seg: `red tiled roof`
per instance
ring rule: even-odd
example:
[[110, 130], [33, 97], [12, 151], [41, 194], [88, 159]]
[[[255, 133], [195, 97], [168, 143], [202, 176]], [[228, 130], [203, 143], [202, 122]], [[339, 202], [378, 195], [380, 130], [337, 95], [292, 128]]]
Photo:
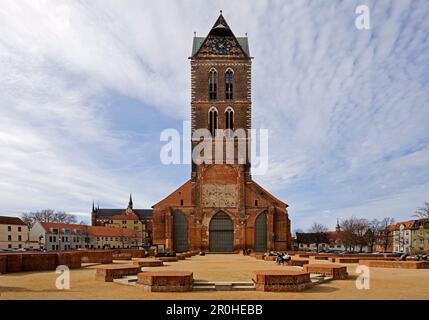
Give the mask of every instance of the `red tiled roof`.
[[11, 225], [21, 225], [25, 226], [26, 225], [19, 217], [1, 216], [0, 217], [0, 224]]
[[404, 225], [404, 229], [413, 229], [415, 226], [416, 222], [415, 220], [411, 220], [409, 221], [399, 222], [393, 225], [388, 226], [388, 230], [391, 231], [396, 231], [400, 230], [400, 226], [403, 225]]
[[136, 214], [132, 213], [133, 214], [127, 214], [115, 215], [110, 218], [113, 220], [139, 220], [139, 218]]
[[48, 234], [51, 234], [51, 228], [59, 229], [59, 233], [64, 235], [64, 229], [72, 230], [71, 234], [76, 234], [74, 230], [80, 230], [80, 234], [86, 234], [95, 236], [112, 237], [138, 237], [138, 234], [134, 230], [125, 228], [118, 228], [99, 226], [89, 226], [85, 225], [73, 224], [55, 223], [41, 222], [41, 224]]
[[91, 229], [91, 234], [95, 236], [122, 237], [138, 237], [137, 233], [134, 230], [126, 228], [117, 228], [98, 226], [92, 226]]

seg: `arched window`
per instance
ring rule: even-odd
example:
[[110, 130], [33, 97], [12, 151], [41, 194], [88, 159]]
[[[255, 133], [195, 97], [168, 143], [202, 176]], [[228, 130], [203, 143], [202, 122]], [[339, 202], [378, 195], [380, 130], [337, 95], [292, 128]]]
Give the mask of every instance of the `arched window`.
[[227, 69], [226, 73], [225, 74], [225, 99], [228, 100], [232, 100], [233, 98], [233, 73], [232, 69]]
[[218, 113], [216, 108], [212, 107], [209, 111], [209, 129], [212, 136], [215, 136], [216, 134], [216, 130], [218, 127]]
[[213, 68], [212, 68], [209, 73], [209, 99], [212, 100], [216, 100], [217, 98], [217, 71]]
[[234, 130], [234, 112], [232, 108], [230, 107], [228, 107], [225, 111], [225, 129], [229, 129]]

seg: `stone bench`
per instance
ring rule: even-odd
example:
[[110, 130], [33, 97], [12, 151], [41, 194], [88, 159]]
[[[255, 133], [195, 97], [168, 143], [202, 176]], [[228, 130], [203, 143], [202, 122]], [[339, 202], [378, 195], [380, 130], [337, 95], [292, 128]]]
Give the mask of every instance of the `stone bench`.
[[134, 265], [107, 265], [103, 266], [97, 267], [96, 272], [95, 279], [101, 281], [108, 282], [112, 282], [113, 280], [114, 279], [121, 278], [125, 276], [134, 275], [138, 274], [141, 270], [142, 269], [138, 266]]
[[178, 259], [179, 260], [185, 260], [186, 258], [186, 256], [182, 253], [177, 253], [176, 256]]
[[314, 256], [314, 259], [317, 260], [328, 260], [329, 257], [327, 256]]
[[292, 266], [296, 266], [303, 267], [304, 265], [309, 263], [309, 260], [307, 259], [294, 259], [290, 260], [287, 264], [287, 265]]
[[147, 272], [139, 273], [137, 281], [136, 286], [148, 292], [181, 292], [192, 291], [193, 285], [193, 273], [186, 271], [160, 271], [158, 272]]
[[142, 267], [154, 267], [163, 266], [163, 261], [155, 259], [136, 258], [132, 258], [134, 267], [135, 266]]
[[308, 258], [313, 254], [309, 253], [303, 253], [296, 255], [300, 258]]
[[114, 252], [113, 256], [113, 260], [131, 260], [132, 258], [132, 254], [130, 253], [117, 253], [115, 254]]
[[348, 257], [344, 258], [338, 257], [339, 258], [335, 258], [335, 262], [338, 263], [359, 263], [359, 258], [346, 258]]
[[310, 275], [308, 272], [296, 271], [270, 270], [263, 270], [259, 271], [254, 271], [252, 279], [255, 285], [255, 291], [276, 292], [291, 292], [302, 291], [308, 288], [312, 287], [312, 283], [310, 279]]
[[399, 261], [377, 260], [365, 260], [361, 259], [359, 262], [360, 265], [365, 265], [369, 267], [391, 268], [412, 269], [429, 269], [429, 261]]
[[255, 253], [254, 256], [257, 260], [264, 260], [264, 254], [260, 253]]
[[276, 261], [276, 256], [265, 256], [262, 258], [266, 261]]
[[187, 258], [191, 258], [192, 257], [192, 253], [188, 252], [182, 254]]
[[333, 264], [307, 264], [303, 266], [304, 270], [304, 272], [319, 274], [326, 276], [331, 276], [333, 279], [338, 280], [343, 280], [347, 279], [348, 275], [346, 266], [337, 265]]
[[163, 262], [177, 262], [179, 259], [176, 257], [159, 257], [155, 258]]

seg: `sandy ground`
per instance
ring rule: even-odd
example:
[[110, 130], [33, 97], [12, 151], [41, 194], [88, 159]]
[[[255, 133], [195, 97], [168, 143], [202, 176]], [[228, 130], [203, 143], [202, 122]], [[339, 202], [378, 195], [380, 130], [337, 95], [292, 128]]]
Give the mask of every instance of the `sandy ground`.
[[[341, 281], [331, 281], [318, 285], [311, 289], [300, 293], [285, 292], [281, 293], [247, 292], [198, 292], [176, 293], [147, 293], [138, 288], [114, 283], [105, 283], [94, 280], [96, 266], [88, 266], [84, 268], [71, 271], [70, 280], [71, 290], [57, 290], [55, 284], [58, 275], [52, 271], [19, 273], [0, 275], [0, 300], [13, 299], [138, 299], [142, 300], [161, 299], [185, 299], [189, 300], [204, 299], [248, 299], [252, 300], [273, 299], [291, 300], [298, 299], [429, 299], [429, 270], [414, 270], [375, 268], [370, 269], [370, 290], [357, 290], [356, 285], [356, 270], [357, 264], [348, 264], [349, 279]], [[165, 267], [144, 268], [148, 270], [185, 270], [194, 272], [194, 279], [200, 280], [223, 281], [249, 281], [253, 270], [285, 269], [294, 270], [301, 270], [297, 267], [276, 266], [274, 262], [268, 262], [240, 255], [214, 254], [202, 257], [196, 256], [186, 260], [172, 263], [165, 263]], [[310, 260], [310, 263], [328, 263], [319, 261]]]

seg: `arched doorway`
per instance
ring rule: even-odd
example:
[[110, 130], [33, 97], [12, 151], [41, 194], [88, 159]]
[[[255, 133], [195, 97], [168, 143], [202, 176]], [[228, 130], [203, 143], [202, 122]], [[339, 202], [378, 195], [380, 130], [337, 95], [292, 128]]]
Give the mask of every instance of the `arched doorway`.
[[233, 246], [234, 236], [234, 230], [233, 223], [231, 219], [227, 214], [223, 212], [219, 212], [211, 219], [209, 227], [209, 252], [233, 252], [234, 244]]
[[254, 250], [257, 252], [266, 252], [267, 250], [267, 216], [266, 212], [262, 212], [257, 218], [255, 222], [254, 235]]
[[188, 223], [186, 218], [185, 215], [179, 212], [174, 212], [173, 215], [173, 250], [176, 252], [183, 252], [188, 250]]

